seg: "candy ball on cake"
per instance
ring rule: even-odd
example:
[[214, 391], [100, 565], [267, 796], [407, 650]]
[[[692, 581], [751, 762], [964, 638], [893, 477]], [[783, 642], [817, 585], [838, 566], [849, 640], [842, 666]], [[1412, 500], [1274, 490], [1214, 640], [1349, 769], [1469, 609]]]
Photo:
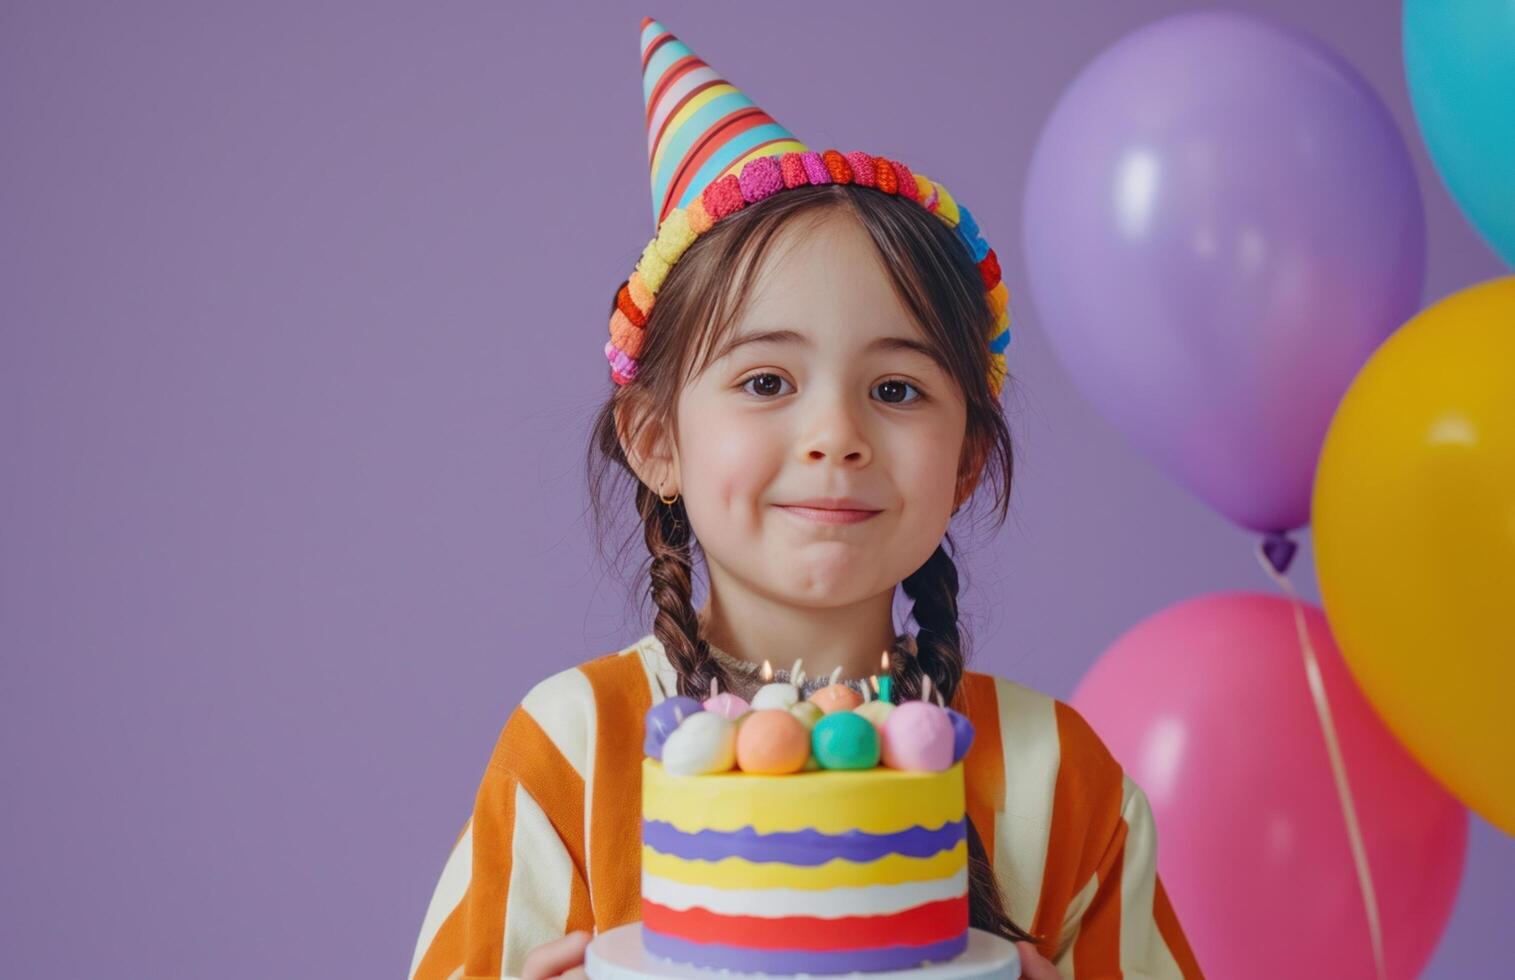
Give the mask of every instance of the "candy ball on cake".
[[888, 701], [874, 700], [865, 703], [854, 709], [855, 713], [865, 718], [882, 734], [883, 727], [887, 719], [896, 707]]
[[837, 712], [851, 711], [863, 703], [863, 696], [850, 686], [839, 683], [841, 668], [837, 667], [831, 675], [831, 683], [810, 695], [809, 701], [815, 704], [827, 715]]
[[809, 730], [823, 717], [824, 713], [819, 706], [809, 701], [802, 701], [790, 708], [790, 713], [795, 717]]
[[970, 748], [975, 735], [975, 729], [972, 723], [967, 717], [951, 708], [945, 708], [946, 712], [954, 730], [953, 763], [961, 761], [966, 755]]
[[762, 708], [779, 708], [787, 710], [800, 702], [800, 690], [798, 685], [802, 684], [802, 660], [797, 660], [790, 672], [790, 682], [772, 682], [772, 665], [765, 659], [761, 676], [765, 683], [754, 695], [750, 706], [755, 710]]
[[774, 774], [794, 773], [802, 769], [810, 753], [810, 731], [788, 711], [781, 708], [756, 710], [744, 716], [737, 732], [736, 747], [736, 764], [743, 772]]
[[661, 760], [663, 746], [668, 736], [688, 717], [703, 710], [701, 704], [693, 698], [682, 696], [673, 696], [663, 700], [649, 709], [645, 718], [644, 755]]
[[945, 709], [925, 701], [913, 700], [898, 704], [885, 722], [882, 738], [882, 755], [885, 765], [895, 769], [940, 772], [953, 765], [955, 731]]
[[719, 714], [706, 710], [689, 716], [668, 736], [663, 745], [662, 762], [665, 771], [675, 775], [696, 775], [727, 771], [734, 767], [737, 727], [735, 723]]
[[703, 702], [702, 706], [706, 712], [717, 714], [728, 719], [735, 719], [751, 710], [749, 703], [740, 697], [729, 692], [722, 692], [718, 691], [719, 683], [716, 679], [711, 680], [711, 695]]
[[879, 737], [873, 725], [865, 718], [851, 711], [837, 711], [827, 715], [818, 721], [811, 732], [811, 749], [821, 767], [827, 769], [868, 769], [877, 765], [880, 757]]

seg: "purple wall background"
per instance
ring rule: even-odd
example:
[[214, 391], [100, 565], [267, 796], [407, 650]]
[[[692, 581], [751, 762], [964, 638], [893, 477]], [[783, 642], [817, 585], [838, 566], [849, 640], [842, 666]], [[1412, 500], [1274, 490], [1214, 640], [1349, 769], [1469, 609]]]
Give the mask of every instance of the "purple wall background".
[[[954, 4], [920, 18], [867, 5], [718, 5], [662, 0], [655, 4], [215, 4], [9, 4], [0, 18], [0, 435], [4, 456], [0, 517], [0, 974], [291, 976], [403, 975], [427, 900], [506, 714], [535, 679], [633, 640], [646, 622], [617, 576], [594, 564], [580, 473], [587, 419], [610, 385], [601, 353], [607, 299], [651, 234], [637, 57], [639, 17], [656, 16], [807, 142], [904, 158], [960, 192], [1003, 253], [1015, 321], [1013, 427], [1020, 449], [1012, 520], [965, 562], [978, 665], [1062, 697], [1117, 634], [1162, 606], [1209, 590], [1266, 589], [1251, 543], [1137, 456], [1073, 389], [1042, 336], [1018, 254], [1020, 192], [1036, 135], [1066, 83], [1116, 37], [1194, 2]], [[1402, 79], [1397, 6], [1380, 0], [1333, 2], [1224, 3], [1272, 15], [1320, 36], [1362, 71], [1391, 108], [1416, 160], [1430, 220], [1426, 303], [1505, 270], [1458, 214], [1420, 145]], [[1515, 954], [1515, 843], [1475, 816], [1463, 893], [1427, 977], [1503, 976]], [[1307, 539], [1295, 577], [1316, 598]]]

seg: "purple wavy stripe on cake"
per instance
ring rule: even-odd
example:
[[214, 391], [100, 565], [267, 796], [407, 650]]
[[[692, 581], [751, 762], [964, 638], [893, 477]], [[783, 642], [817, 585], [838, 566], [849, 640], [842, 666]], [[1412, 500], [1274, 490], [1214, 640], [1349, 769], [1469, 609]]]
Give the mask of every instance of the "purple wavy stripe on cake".
[[707, 968], [789, 975], [798, 973], [825, 974], [909, 969], [929, 963], [943, 962], [961, 955], [967, 948], [968, 933], [942, 942], [924, 945], [900, 945], [859, 950], [821, 951], [788, 949], [770, 950], [691, 942], [644, 929], [642, 933], [644, 947], [651, 954], [668, 960]]
[[888, 834], [873, 834], [855, 830], [837, 834], [825, 834], [812, 829], [762, 834], [749, 826], [733, 831], [702, 830], [695, 832], [682, 831], [663, 821], [644, 819], [642, 833], [644, 843], [660, 853], [684, 859], [714, 861], [729, 857], [740, 857], [753, 862], [774, 862], [805, 866], [817, 866], [837, 858], [860, 863], [869, 862], [893, 854], [923, 858], [951, 849], [965, 838], [965, 820], [950, 822], [935, 830], [919, 826]]

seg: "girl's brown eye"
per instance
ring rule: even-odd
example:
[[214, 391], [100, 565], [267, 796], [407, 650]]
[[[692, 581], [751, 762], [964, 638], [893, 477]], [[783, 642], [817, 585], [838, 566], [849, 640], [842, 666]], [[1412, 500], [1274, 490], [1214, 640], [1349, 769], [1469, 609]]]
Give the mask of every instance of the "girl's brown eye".
[[[775, 374], [769, 373], [760, 373], [750, 377], [743, 382], [742, 387], [761, 397], [767, 397], [782, 393], [783, 378]], [[756, 385], [756, 390], [749, 388], [750, 385]]]
[[[898, 404], [913, 401], [923, 396], [914, 385], [899, 379], [892, 379], [879, 384], [875, 389], [883, 393], [881, 399], [886, 402]], [[903, 398], [905, 389], [912, 389], [917, 391], [916, 398]]]

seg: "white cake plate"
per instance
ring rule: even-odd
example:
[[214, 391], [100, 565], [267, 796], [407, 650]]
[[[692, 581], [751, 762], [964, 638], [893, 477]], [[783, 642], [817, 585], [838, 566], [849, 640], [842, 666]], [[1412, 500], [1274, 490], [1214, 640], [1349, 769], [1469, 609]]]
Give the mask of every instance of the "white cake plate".
[[[585, 969], [590, 980], [650, 980], [668, 978], [683, 980], [728, 980], [733, 977], [772, 977], [776, 975], [699, 968], [659, 959], [646, 952], [642, 942], [640, 921], [614, 928], [595, 936], [586, 951]], [[1017, 980], [1021, 977], [1018, 951], [1014, 944], [1003, 938], [979, 929], [971, 929], [967, 950], [952, 961], [909, 970], [866, 972], [821, 975], [801, 974], [796, 976], [865, 978], [869, 980], [895, 980], [900, 977], [921, 980]]]

